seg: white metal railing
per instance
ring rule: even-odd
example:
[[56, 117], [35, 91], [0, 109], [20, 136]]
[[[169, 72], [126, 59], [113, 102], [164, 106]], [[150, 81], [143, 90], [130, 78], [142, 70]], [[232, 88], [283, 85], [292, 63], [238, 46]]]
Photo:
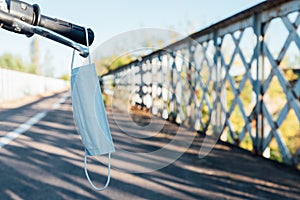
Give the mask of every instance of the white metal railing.
[[214, 126], [223, 127], [220, 134], [222, 139], [265, 156], [290, 164], [299, 165], [300, 148], [300, 74], [300, 0], [278, 0], [276, 1], [267, 1], [260, 4], [213, 25], [165, 48], [135, 61], [112, 72], [103, 77], [104, 91], [111, 91], [118, 87], [118, 98], [128, 99], [132, 102], [145, 106], [152, 110], [153, 114], [174, 120], [189, 127], [209, 134], [215, 131]]

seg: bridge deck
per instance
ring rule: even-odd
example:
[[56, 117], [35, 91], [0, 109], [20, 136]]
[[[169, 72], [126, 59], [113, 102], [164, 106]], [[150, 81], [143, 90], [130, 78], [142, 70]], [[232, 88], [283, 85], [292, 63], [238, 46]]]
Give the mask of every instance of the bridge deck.
[[[45, 117], [17, 139], [0, 149], [0, 199], [217, 199], [300, 199], [300, 173], [293, 169], [265, 159], [255, 156], [250, 153], [223, 143], [218, 143], [210, 154], [203, 159], [199, 159], [197, 155], [203, 138], [197, 137], [188, 151], [175, 162], [164, 168], [150, 173], [135, 174], [119, 171], [114, 167], [126, 167], [126, 161], [132, 169], [139, 168], [137, 162], [133, 162], [131, 158], [113, 157], [112, 179], [108, 189], [103, 192], [94, 192], [86, 181], [83, 169], [83, 148], [74, 127], [69, 99], [57, 109], [50, 109]], [[0, 110], [1, 137], [7, 132], [13, 130], [23, 121], [37, 113], [48, 108], [62, 96], [58, 95], [50, 98], [45, 98], [36, 103], [12, 110]], [[158, 133], [152, 140], [138, 139], [131, 141], [127, 140], [123, 133], [114, 122], [114, 118], [109, 110], [109, 118], [115, 144], [117, 148], [121, 148], [134, 152], [150, 152], [168, 143], [168, 136], [162, 137]], [[92, 164], [89, 166], [93, 179], [97, 180], [96, 184], [101, 185], [105, 180], [106, 168], [91, 160]], [[163, 127], [164, 132], [171, 135], [179, 129], [174, 125], [167, 123]], [[161, 119], [157, 121], [157, 123], [164, 123]], [[124, 119], [125, 124], [128, 119]]]

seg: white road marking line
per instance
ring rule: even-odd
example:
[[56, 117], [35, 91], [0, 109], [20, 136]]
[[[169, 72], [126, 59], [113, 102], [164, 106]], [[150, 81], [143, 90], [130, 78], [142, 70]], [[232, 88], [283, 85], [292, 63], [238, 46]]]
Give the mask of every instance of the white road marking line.
[[71, 95], [68, 93], [66, 94], [56, 103], [52, 106], [53, 107], [51, 108], [55, 110], [60, 108], [61, 104], [64, 104], [62, 103], [66, 102], [67, 98]]
[[47, 112], [45, 111], [37, 114], [31, 118], [26, 122], [14, 130], [10, 132], [5, 136], [0, 139], [0, 148], [1, 148], [8, 144], [22, 134], [27, 131], [34, 125], [47, 115]]
[[[37, 123], [48, 114], [48, 111], [43, 111], [35, 115], [27, 121], [19, 126], [19, 127], [8, 133], [3, 137], [0, 138], [0, 149], [7, 145], [21, 135], [27, 131], [33, 126]], [[52, 106], [52, 109], [59, 109], [61, 105], [61, 104], [65, 102], [69, 96], [69, 94], [65, 95], [57, 102], [57, 103]]]

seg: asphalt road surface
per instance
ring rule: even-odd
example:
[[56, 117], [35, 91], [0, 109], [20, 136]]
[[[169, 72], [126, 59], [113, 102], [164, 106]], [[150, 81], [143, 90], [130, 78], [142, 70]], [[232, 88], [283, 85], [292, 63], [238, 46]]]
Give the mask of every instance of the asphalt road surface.
[[[178, 160], [163, 168], [149, 173], [130, 173], [131, 170], [146, 168], [145, 161], [132, 160], [137, 158], [125, 157], [112, 155], [112, 162], [111, 181], [108, 189], [102, 192], [97, 192], [92, 189], [85, 177], [83, 166], [83, 146], [74, 126], [70, 99], [67, 93], [63, 93], [47, 97], [15, 109], [0, 109], [0, 200], [13, 199], [108, 199], [223, 199], [300, 199], [300, 173], [292, 168], [255, 156], [248, 152], [226, 144], [218, 143], [210, 154], [202, 159], [198, 159], [198, 151], [204, 138], [197, 136], [190, 148]], [[161, 120], [156, 121], [157, 125], [163, 124], [163, 133], [156, 134], [149, 140], [141, 137], [131, 138], [120, 129], [120, 125], [116, 124], [113, 112], [108, 108], [109, 121], [116, 149], [122, 149], [133, 152], [152, 152], [162, 147], [170, 142], [172, 134], [178, 130], [177, 126]], [[89, 159], [89, 169], [92, 178], [99, 187], [105, 183], [107, 171], [106, 158]], [[128, 119], [124, 118], [122, 126], [126, 126]], [[164, 157], [154, 159], [164, 161]], [[172, 151], [180, 151], [179, 148]]]

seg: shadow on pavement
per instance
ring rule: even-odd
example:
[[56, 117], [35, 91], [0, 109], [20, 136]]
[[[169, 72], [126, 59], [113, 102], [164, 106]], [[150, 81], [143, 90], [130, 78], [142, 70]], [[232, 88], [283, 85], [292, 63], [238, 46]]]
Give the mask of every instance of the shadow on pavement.
[[[96, 192], [92, 190], [85, 177], [83, 169], [83, 147], [74, 127], [70, 99], [57, 110], [50, 111], [47, 116], [23, 135], [9, 145], [0, 150], [0, 193], [1, 199], [179, 199], [261, 199], [265, 198], [272, 199], [297, 199], [300, 195], [300, 172], [280, 164], [257, 157], [244, 150], [222, 143], [218, 143], [210, 154], [202, 159], [198, 159], [198, 152], [204, 138], [198, 135], [189, 149], [180, 159], [166, 167], [150, 173], [133, 174], [116, 170], [117, 166], [113, 166], [111, 183], [106, 191]], [[178, 130], [177, 126], [161, 120], [164, 128], [160, 131], [165, 135], [158, 134], [151, 138], [144, 139], [134, 138], [127, 135], [115, 124], [110, 111], [108, 110], [110, 124], [116, 148], [134, 152], [152, 152], [169, 143]], [[100, 186], [106, 182], [107, 167], [98, 161], [106, 163], [106, 158], [89, 159], [89, 168], [90, 174], [95, 183]], [[133, 167], [138, 167], [140, 161], [127, 157], [117, 157], [112, 155], [115, 164], [122, 166], [127, 163], [131, 163]], [[163, 157], [151, 158], [159, 162]], [[176, 149], [173, 151], [181, 151]]]

